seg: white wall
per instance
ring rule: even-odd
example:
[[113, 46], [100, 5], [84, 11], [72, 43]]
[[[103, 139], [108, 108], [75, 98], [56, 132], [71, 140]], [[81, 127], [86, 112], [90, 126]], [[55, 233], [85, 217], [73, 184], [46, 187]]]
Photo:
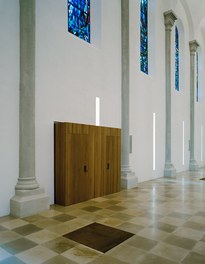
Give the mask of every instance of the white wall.
[[[184, 50], [180, 54], [180, 92], [175, 91], [175, 86], [174, 35], [175, 27], [172, 28], [172, 77], [171, 81], [172, 103], [172, 163], [178, 172], [188, 170], [189, 166], [190, 111], [190, 60], [189, 45], [190, 37], [188, 17], [180, 1], [170, 1], [154, 0], [155, 10], [149, 5], [149, 16], [153, 16], [149, 21], [149, 74], [148, 76], [140, 71], [139, 59], [140, 57], [140, 34], [139, 23], [135, 23], [140, 20], [140, 1], [130, 0], [130, 44], [130, 81], [131, 85], [130, 90], [130, 108], [131, 116], [130, 120], [131, 126], [130, 133], [133, 137], [133, 152], [130, 156], [131, 169], [134, 171], [138, 178], [139, 182], [163, 176], [164, 171], [165, 147], [165, 50], [165, 30], [163, 12], [172, 9], [180, 20], [174, 23], [179, 26], [180, 30], [181, 38], [180, 48]], [[203, 118], [204, 108], [204, 101], [201, 101], [196, 107], [196, 126], [195, 131], [196, 137], [195, 152], [197, 161], [201, 167], [205, 164], [201, 159], [201, 149], [200, 142], [201, 124], [204, 124]], [[153, 113], [156, 113], [156, 170], [153, 172]], [[183, 152], [182, 123], [184, 120], [184, 165], [182, 157]]]
[[0, 189], [0, 216], [9, 214], [9, 207], [10, 199], [14, 194], [14, 189], [18, 176], [18, 165], [19, 149], [18, 145], [19, 139], [19, 127], [18, 123], [19, 115], [18, 99], [19, 95], [19, 12], [18, 1], [14, 0], [7, 1], [5, 0], [0, 0], [0, 30], [1, 34], [0, 45], [0, 182], [1, 180]]
[[[140, 20], [140, 1], [130, 0], [130, 11], [131, 21], [130, 34], [131, 44], [130, 53], [131, 67], [130, 74], [131, 78], [130, 97], [131, 102], [130, 106], [131, 118], [131, 130], [130, 132], [133, 136], [133, 152], [130, 156], [131, 168], [134, 171], [138, 178], [139, 182], [144, 181], [163, 176], [165, 145], [165, 49], [164, 42], [165, 38], [164, 21], [163, 19], [164, 5], [163, 1], [155, 1], [155, 9], [149, 6], [149, 11], [153, 19], [149, 21], [149, 48], [149, 76], [140, 71], [140, 66], [139, 62], [140, 54], [140, 32], [139, 23], [135, 23]], [[156, 170], [153, 172], [153, 112], [156, 116]]]
[[[53, 125], [54, 121], [64, 121], [91, 124], [95, 124], [95, 97], [99, 96], [101, 100], [101, 125], [106, 126], [121, 127], [121, 19], [120, 15], [121, 11], [120, 1], [116, 0], [108, 1], [110, 0], [96, 1], [100, 6], [103, 15], [98, 28], [102, 32], [98, 32], [99, 38], [95, 40], [96, 45], [91, 45], [67, 32], [67, 1], [63, 0], [36, 0], [36, 14], [37, 18], [36, 31], [36, 175], [40, 185], [44, 187], [50, 196], [50, 202], [53, 203], [54, 174]], [[114, 9], [114, 13], [109, 11]], [[101, 18], [95, 16], [96, 19]]]
[[199, 95], [199, 101], [195, 103], [195, 154], [196, 160], [197, 160], [200, 167], [204, 166], [205, 160], [205, 120], [204, 116], [205, 108], [205, 89], [204, 91], [205, 79], [204, 69], [205, 63], [205, 55], [204, 57], [205, 48], [203, 40], [202, 32], [199, 30], [195, 35], [196, 39], [198, 42], [200, 46], [198, 50], [199, 56], [199, 64], [198, 75]]
[[[93, 8], [95, 12], [91, 19], [97, 22], [91, 30], [95, 36], [91, 45], [67, 32], [67, 0], [36, 0], [36, 177], [41, 186], [45, 188], [50, 197], [50, 202], [53, 203], [54, 190], [54, 176], [53, 125], [54, 121], [64, 121], [91, 124], [95, 124], [95, 96], [101, 97], [101, 126], [121, 127], [121, 9], [119, 0], [95, 0]], [[150, 56], [150, 75], [146, 75], [139, 70], [140, 47], [139, 28], [139, 1], [130, 0], [130, 133], [133, 137], [132, 155], [130, 153], [130, 164], [132, 169], [136, 174], [140, 182], [163, 176], [165, 153], [165, 32], [163, 12], [172, 8], [179, 18], [184, 32], [184, 67], [180, 92], [176, 92], [174, 88], [174, 60], [172, 60], [172, 161], [178, 171], [187, 170], [189, 163], [188, 141], [189, 137], [189, 48], [188, 43], [191, 39], [188, 26], [190, 22], [178, 0], [156, 0], [152, 2], [150, 24], [149, 46]], [[0, 202], [0, 216], [9, 214], [9, 200], [14, 194], [14, 188], [18, 178], [19, 140], [18, 122], [19, 88], [19, 9], [17, 0], [0, 0], [0, 30], [1, 34], [0, 49], [0, 170], [1, 181]], [[205, 81], [202, 76], [202, 99], [196, 105], [196, 134], [195, 157], [201, 167], [205, 164], [201, 159], [201, 146], [200, 140], [201, 126], [203, 125], [205, 136], [205, 122], [204, 118], [205, 104], [204, 97], [205, 93], [203, 88]], [[153, 113], [156, 113], [156, 170], [153, 172]], [[182, 164], [182, 121], [185, 121], [185, 165]], [[195, 36], [201, 45], [203, 56], [202, 61], [204, 66], [205, 57], [202, 34], [199, 30]], [[203, 157], [205, 160], [205, 151], [203, 147]], [[202, 74], [204, 76], [204, 68]]]

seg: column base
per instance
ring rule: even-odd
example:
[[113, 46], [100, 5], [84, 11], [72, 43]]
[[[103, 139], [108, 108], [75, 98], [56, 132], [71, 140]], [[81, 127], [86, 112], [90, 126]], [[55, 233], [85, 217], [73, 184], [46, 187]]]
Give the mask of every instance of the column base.
[[38, 189], [30, 190], [16, 190], [15, 192], [15, 196], [11, 198], [10, 203], [10, 214], [13, 216], [20, 217], [24, 217], [32, 215], [40, 212], [49, 209], [49, 196], [45, 194], [45, 192], [43, 188], [36, 188]]
[[137, 187], [138, 181], [137, 176], [136, 178], [135, 173], [130, 171], [131, 172], [122, 172], [121, 179], [121, 188], [124, 189], [129, 189]]
[[194, 160], [190, 160], [189, 165], [189, 170], [192, 171], [198, 171], [199, 169], [199, 167], [196, 161], [197, 160], [192, 159]]
[[164, 173], [164, 177], [174, 177], [176, 174], [176, 170], [171, 162], [169, 163], [165, 163]]

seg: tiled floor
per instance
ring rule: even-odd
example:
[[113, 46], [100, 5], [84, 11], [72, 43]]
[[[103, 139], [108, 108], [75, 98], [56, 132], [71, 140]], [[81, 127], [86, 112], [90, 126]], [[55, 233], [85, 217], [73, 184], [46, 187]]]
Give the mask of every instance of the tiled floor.
[[[51, 206], [50, 210], [33, 216], [20, 219], [9, 216], [0, 218], [0, 263], [3, 264], [74, 264], [78, 263], [105, 264], [121, 264], [129, 263], [133, 264], [137, 263], [142, 264], [172, 264], [176, 263], [193, 264], [205, 263], [205, 181], [200, 181], [205, 175], [205, 171], [201, 170], [198, 172], [188, 172], [178, 174], [176, 178], [161, 178], [156, 180], [140, 183], [137, 188], [129, 190], [124, 190], [118, 193], [107, 196], [94, 199], [78, 204], [66, 207], [55, 205]], [[136, 234], [105, 253], [93, 249], [63, 237], [63, 235], [95, 222]]]

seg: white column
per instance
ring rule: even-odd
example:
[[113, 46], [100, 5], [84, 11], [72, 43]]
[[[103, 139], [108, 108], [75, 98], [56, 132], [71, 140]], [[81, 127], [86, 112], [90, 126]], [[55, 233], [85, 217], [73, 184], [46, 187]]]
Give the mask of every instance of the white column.
[[49, 208], [48, 196], [45, 194], [43, 189], [39, 187], [35, 174], [35, 0], [19, 0], [20, 8], [20, 85], [19, 128], [20, 139], [19, 142], [19, 177], [15, 189], [15, 195], [10, 202], [10, 209], [12, 215], [20, 217], [30, 215]]
[[171, 110], [172, 112], [171, 105], [171, 31], [175, 21], [177, 18], [175, 14], [174, 14], [172, 10], [171, 10], [164, 13], [165, 34], [165, 59], [166, 79], [166, 127], [165, 131], [166, 135], [165, 148], [165, 161], [164, 176], [168, 176], [171, 177], [175, 175], [176, 171], [171, 161]]
[[190, 54], [190, 155], [189, 170], [191, 171], [195, 171], [199, 168], [197, 163], [195, 159], [194, 151], [194, 147], [195, 139], [194, 141], [195, 127], [195, 83], [195, 59], [196, 51], [199, 45], [196, 40], [194, 40], [189, 42]]
[[129, 0], [121, 0], [121, 23], [122, 45], [122, 107], [122, 121], [121, 119], [122, 125], [122, 167], [121, 171], [122, 175], [121, 180], [121, 184], [122, 188], [132, 188], [137, 186], [137, 178], [134, 173], [131, 171], [129, 162], [130, 148], [129, 122], [129, 79], [129, 55], [130, 57], [129, 48]]

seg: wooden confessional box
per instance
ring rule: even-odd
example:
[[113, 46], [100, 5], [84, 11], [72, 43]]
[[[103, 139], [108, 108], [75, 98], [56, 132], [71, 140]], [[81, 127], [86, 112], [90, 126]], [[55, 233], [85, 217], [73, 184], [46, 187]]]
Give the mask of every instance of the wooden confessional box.
[[102, 196], [120, 191], [121, 187], [121, 129], [95, 126], [71, 123], [55, 122], [54, 125], [54, 139], [55, 143], [54, 158], [54, 181], [55, 203], [66, 206], [77, 203], [97, 197]]

